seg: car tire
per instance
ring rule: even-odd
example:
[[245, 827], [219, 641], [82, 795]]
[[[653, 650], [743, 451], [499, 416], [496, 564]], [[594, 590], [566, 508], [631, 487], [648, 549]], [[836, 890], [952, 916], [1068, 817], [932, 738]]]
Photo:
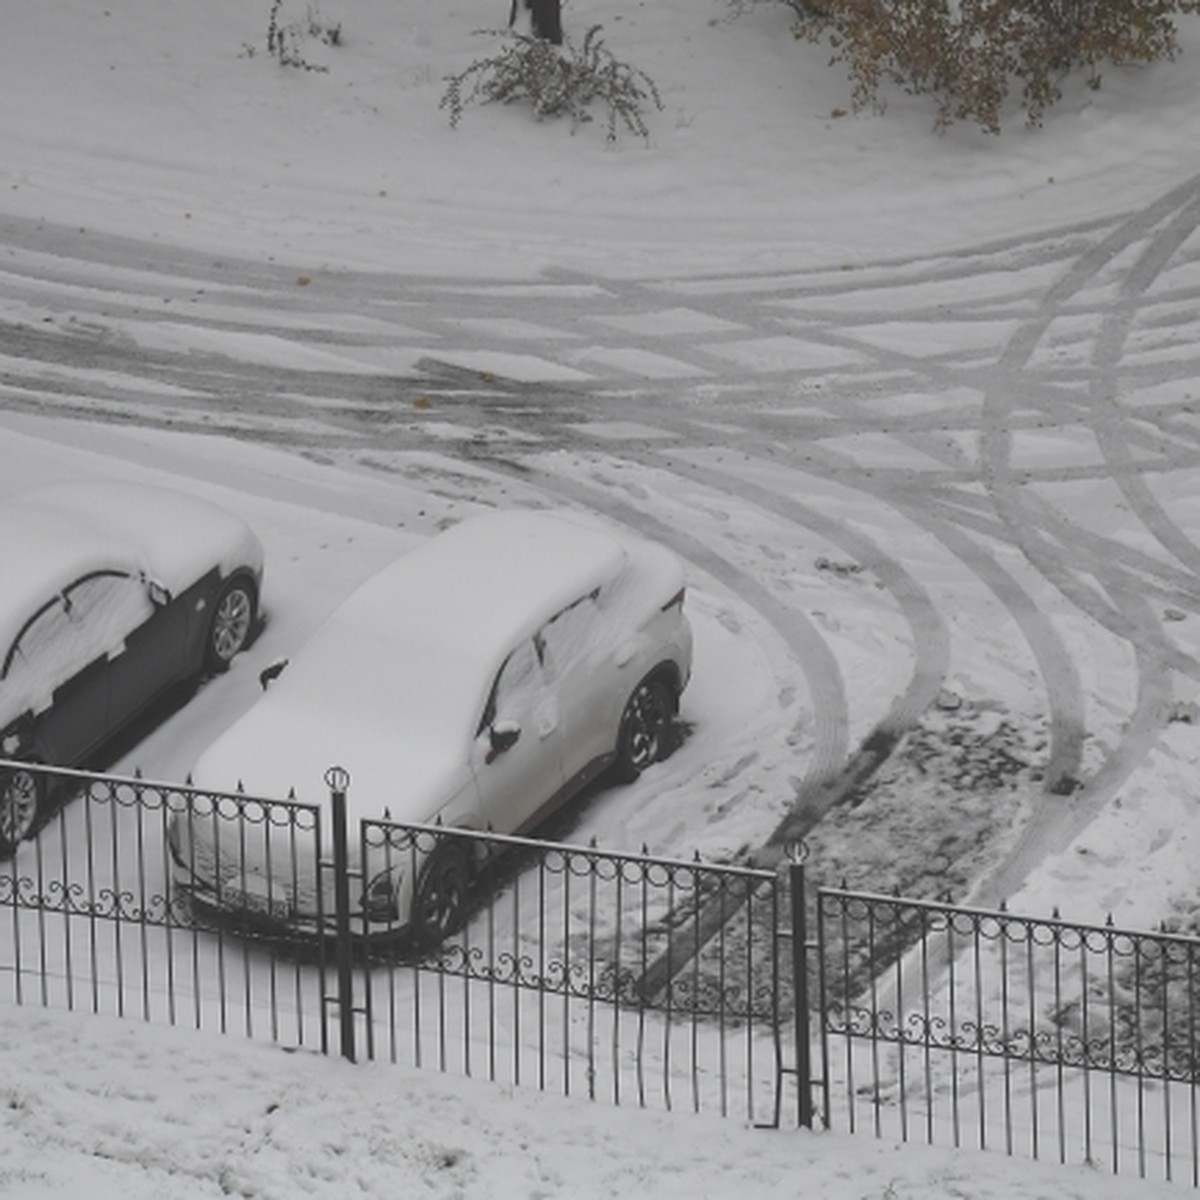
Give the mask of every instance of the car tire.
[[38, 829], [43, 813], [45, 788], [43, 779], [32, 770], [18, 766], [4, 771], [0, 776], [0, 859], [11, 857], [21, 842], [31, 836]]
[[220, 673], [228, 669], [233, 659], [251, 640], [257, 616], [257, 599], [254, 585], [245, 579], [239, 578], [228, 582], [217, 596], [206, 636], [204, 666], [208, 673]]
[[471, 878], [469, 860], [462, 846], [444, 845], [431, 855], [421, 873], [412, 908], [411, 930], [414, 941], [419, 948], [429, 948], [439, 944], [465, 924]]
[[668, 755], [671, 722], [676, 707], [672, 692], [664, 681], [658, 678], [647, 678], [637, 685], [626, 704], [619, 727], [613, 775], [620, 782], [631, 782], [637, 779], [645, 769]]

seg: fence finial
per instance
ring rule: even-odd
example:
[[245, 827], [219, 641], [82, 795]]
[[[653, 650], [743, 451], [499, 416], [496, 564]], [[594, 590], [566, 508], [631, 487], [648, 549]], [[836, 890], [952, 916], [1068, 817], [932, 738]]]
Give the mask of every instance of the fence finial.
[[350, 774], [344, 767], [333, 765], [325, 771], [324, 782], [331, 791], [344, 794], [348, 790], [350, 782]]

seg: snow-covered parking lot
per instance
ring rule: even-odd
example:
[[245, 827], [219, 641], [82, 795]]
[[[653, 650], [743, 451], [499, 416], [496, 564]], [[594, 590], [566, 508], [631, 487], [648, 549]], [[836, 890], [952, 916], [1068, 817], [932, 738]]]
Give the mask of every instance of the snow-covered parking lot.
[[[683, 709], [691, 734], [674, 757], [633, 786], [589, 796], [572, 838], [736, 862], [802, 832], [818, 869], [833, 877], [1092, 921], [1195, 927], [1200, 737], [1199, 183], [1187, 154], [1200, 113], [1197, 17], [1182, 20], [1183, 58], [1151, 68], [1108, 71], [1098, 92], [1075, 80], [1043, 131], [929, 133], [932, 113], [919, 98], [895, 96], [886, 115], [844, 113], [849, 86], [821, 51], [792, 42], [787, 7], [754, 6], [735, 20], [722, 0], [567, 6], [568, 33], [600, 21], [612, 46], [652, 75], [665, 100], [646, 145], [530, 120], [519, 109], [473, 108], [452, 132], [437, 99], [507, 15], [493, 0], [322, 3], [345, 33], [321, 72], [284, 71], [264, 50], [268, 5], [14, 0], [0, 55], [0, 496], [60, 478], [141, 477], [211, 497], [248, 519], [267, 545], [267, 627], [253, 649], [114, 766], [180, 780], [212, 738], [258, 697], [258, 670], [293, 650], [354, 586], [435, 529], [489, 506], [575, 504], [664, 541], [686, 560], [697, 669]], [[371, 1195], [420, 1180], [430, 1194], [732, 1194], [1065, 1196], [1123, 1187], [1099, 1177], [831, 1139], [803, 1139], [597, 1111], [364, 1068], [403, 1115], [394, 1123], [356, 1108], [361, 1075], [305, 1056], [4, 1006], [0, 1191], [29, 1198], [87, 1184], [95, 1195]]]

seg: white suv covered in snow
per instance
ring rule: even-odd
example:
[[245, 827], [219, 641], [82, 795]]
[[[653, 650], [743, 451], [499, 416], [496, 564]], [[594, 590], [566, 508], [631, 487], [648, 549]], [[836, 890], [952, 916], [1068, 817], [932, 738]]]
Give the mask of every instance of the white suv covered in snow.
[[[576, 513], [500, 511], [464, 521], [406, 555], [353, 593], [291, 661], [256, 704], [203, 754], [192, 776], [198, 789], [327, 803], [326, 772], [335, 764], [349, 772], [349, 816], [518, 833], [528, 830], [606, 769], [629, 781], [662, 755], [691, 669], [692, 635], [683, 611], [684, 577], [679, 560], [661, 547]], [[330, 887], [319, 887], [291, 853], [200, 820], [180, 818], [172, 830], [177, 882], [199, 902], [220, 908], [245, 907], [290, 925], [311, 925]], [[395, 924], [437, 925], [423, 933], [440, 934], [459, 921], [472, 866], [465, 849], [443, 848], [434, 861], [377, 871], [363, 863], [355, 897], [365, 915]]]

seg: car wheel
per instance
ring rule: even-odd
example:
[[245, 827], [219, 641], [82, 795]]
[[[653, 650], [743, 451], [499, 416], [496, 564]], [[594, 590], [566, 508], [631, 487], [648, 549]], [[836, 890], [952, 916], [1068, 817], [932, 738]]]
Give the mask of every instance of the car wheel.
[[256, 598], [253, 586], [247, 581], [239, 579], [231, 582], [221, 591], [215, 604], [209, 627], [205, 649], [205, 668], [211, 672], [220, 672], [227, 669], [235, 656], [249, 643], [256, 617]]
[[665, 683], [657, 679], [646, 679], [639, 684], [627, 701], [620, 724], [613, 773], [620, 782], [631, 782], [638, 778], [645, 769], [667, 755], [670, 721], [674, 711], [671, 693]]
[[420, 948], [434, 946], [462, 927], [466, 918], [470, 873], [468, 859], [462, 848], [455, 846], [444, 846], [432, 854], [422, 873], [414, 902], [411, 925], [414, 939]]
[[20, 842], [32, 834], [38, 826], [42, 808], [43, 794], [43, 782], [35, 772], [26, 768], [16, 767], [5, 771], [0, 778], [0, 858], [12, 856]]

